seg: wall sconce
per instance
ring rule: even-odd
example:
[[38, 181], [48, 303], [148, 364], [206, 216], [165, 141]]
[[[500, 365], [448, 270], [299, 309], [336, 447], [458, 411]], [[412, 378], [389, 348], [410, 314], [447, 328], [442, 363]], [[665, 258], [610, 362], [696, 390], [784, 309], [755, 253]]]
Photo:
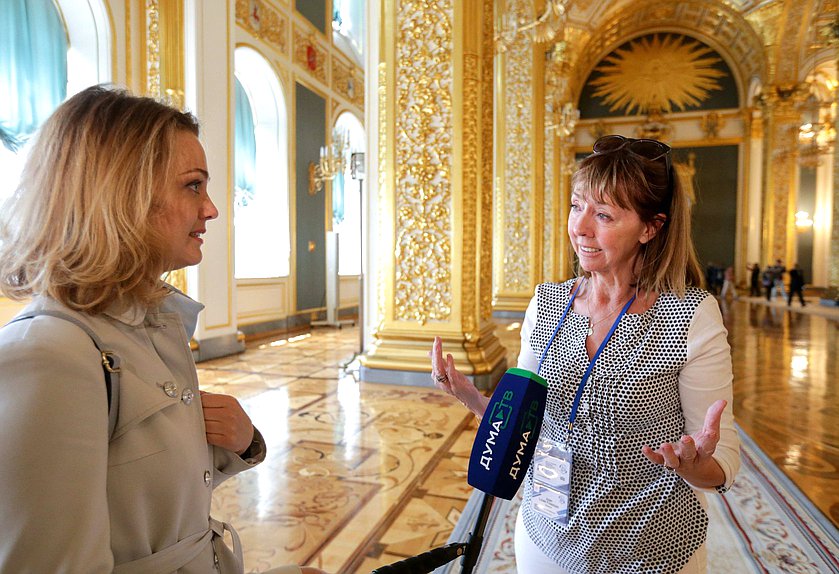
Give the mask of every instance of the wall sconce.
[[349, 140], [345, 133], [334, 130], [332, 134], [332, 141], [331, 145], [321, 146], [320, 151], [320, 155], [318, 163], [310, 162], [309, 167], [309, 194], [313, 195], [322, 190], [324, 182], [330, 181], [339, 173], [343, 172], [346, 167], [346, 155], [349, 148]]
[[800, 231], [804, 231], [812, 227], [814, 222], [810, 217], [808, 212], [804, 211], [798, 211], [795, 215], [795, 222], [796, 228]]
[[507, 51], [519, 33], [529, 32], [530, 39], [536, 43], [548, 42], [554, 39], [559, 31], [563, 29], [566, 21], [568, 0], [547, 0], [543, 13], [533, 20], [531, 15], [518, 14], [510, 10], [503, 10], [498, 33], [494, 38], [496, 50], [501, 53]]

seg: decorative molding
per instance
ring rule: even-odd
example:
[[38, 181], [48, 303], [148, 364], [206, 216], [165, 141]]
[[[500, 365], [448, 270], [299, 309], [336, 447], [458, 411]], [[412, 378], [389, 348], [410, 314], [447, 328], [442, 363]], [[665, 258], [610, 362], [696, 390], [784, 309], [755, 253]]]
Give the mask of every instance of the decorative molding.
[[[452, 302], [451, 252], [452, 248], [452, 187], [451, 174], [453, 143], [452, 93], [453, 85], [453, 8], [450, 2], [429, 3], [421, 0], [406, 0], [399, 5], [397, 16], [395, 77], [396, 81], [395, 116], [398, 120], [394, 154], [396, 183], [395, 196], [395, 236], [394, 319], [425, 324], [428, 320], [446, 321], [451, 317]], [[435, 30], [432, 40], [417, 30]]]
[[[767, 68], [762, 41], [748, 21], [733, 8], [710, 0], [687, 0], [676, 3], [664, 2], [633, 3], [613, 14], [584, 45], [574, 68], [575, 72], [573, 89], [578, 93], [591, 70], [602, 58], [622, 42], [646, 32], [666, 30], [678, 31], [695, 36], [722, 54], [728, 56], [727, 60], [738, 82], [745, 82], [754, 77], [765, 79], [767, 75]], [[745, 85], [741, 84], [741, 93], [745, 95]]]
[[157, 98], [161, 98], [160, 43], [160, 30], [159, 9], [158, 0], [145, 0], [146, 47], [146, 66], [145, 70], [146, 80], [146, 89], [148, 97]]
[[502, 112], [505, 116], [506, 132], [505, 149], [508, 150], [500, 167], [504, 172], [504, 188], [501, 193], [504, 227], [501, 231], [503, 271], [502, 282], [498, 287], [504, 291], [522, 292], [530, 291], [531, 232], [532, 226], [531, 218], [533, 190], [532, 165], [535, 154], [533, 132], [533, 52], [530, 42], [517, 42], [510, 47], [504, 56], [505, 84]]
[[480, 211], [481, 215], [480, 244], [480, 308], [479, 312], [481, 321], [489, 321], [492, 316], [492, 255], [493, 227], [492, 223], [494, 151], [493, 127], [494, 115], [493, 105], [494, 83], [494, 53], [493, 28], [491, 24], [494, 20], [494, 0], [483, 0], [482, 62], [481, 109], [481, 171], [480, 190], [481, 200]]
[[463, 59], [463, 76], [462, 149], [462, 184], [461, 188], [463, 221], [461, 227], [462, 239], [461, 243], [463, 247], [461, 267], [462, 279], [461, 300], [463, 333], [466, 341], [478, 341], [478, 331], [476, 297], [477, 278], [478, 248], [476, 232], [479, 224], [477, 215], [479, 184], [479, 158], [480, 144], [479, 133], [480, 55], [467, 53]]
[[251, 35], [263, 41], [283, 54], [288, 56], [288, 37], [287, 33], [288, 21], [284, 16], [276, 11], [269, 5], [259, 0], [236, 0], [235, 15], [237, 24]]
[[332, 60], [332, 89], [353, 105], [363, 110], [364, 106], [364, 88], [362, 79], [363, 75], [355, 66], [349, 65], [333, 55]]
[[326, 48], [318, 43], [314, 34], [294, 26], [293, 35], [293, 60], [295, 64], [307, 74], [315, 78], [325, 85], [328, 85], [327, 76], [328, 52]]

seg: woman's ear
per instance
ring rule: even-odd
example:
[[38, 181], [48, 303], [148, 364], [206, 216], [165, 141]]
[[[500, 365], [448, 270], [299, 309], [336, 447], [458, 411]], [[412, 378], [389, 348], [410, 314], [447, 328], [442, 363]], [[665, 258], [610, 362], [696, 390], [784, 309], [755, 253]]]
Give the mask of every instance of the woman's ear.
[[639, 238], [640, 243], [645, 244], [652, 240], [662, 227], [666, 221], [666, 214], [660, 213], [654, 217], [652, 221], [647, 223], [640, 239]]

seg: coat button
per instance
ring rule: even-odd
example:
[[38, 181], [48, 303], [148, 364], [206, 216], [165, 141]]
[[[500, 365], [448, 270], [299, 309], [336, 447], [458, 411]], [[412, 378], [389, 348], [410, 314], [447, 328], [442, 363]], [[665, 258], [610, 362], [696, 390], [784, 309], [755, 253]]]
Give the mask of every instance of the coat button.
[[177, 396], [178, 392], [177, 386], [174, 382], [170, 381], [165, 381], [163, 387], [164, 393], [168, 396], [173, 398]]
[[214, 553], [214, 564], [217, 568], [219, 564], [219, 558], [217, 553]]
[[190, 405], [194, 397], [194, 392], [189, 388], [188, 388], [183, 391], [181, 398], [182, 402], [187, 405]]
[[204, 479], [205, 485], [209, 487], [211, 483], [211, 477], [212, 477], [211, 473], [208, 469], [204, 474]]

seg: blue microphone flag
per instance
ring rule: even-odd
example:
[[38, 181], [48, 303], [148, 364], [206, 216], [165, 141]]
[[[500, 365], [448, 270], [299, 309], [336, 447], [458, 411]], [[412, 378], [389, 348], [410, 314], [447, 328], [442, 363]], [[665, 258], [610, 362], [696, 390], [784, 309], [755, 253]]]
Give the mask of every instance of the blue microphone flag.
[[532, 459], [540, 431], [546, 403], [548, 386], [544, 378], [528, 370], [510, 367], [501, 378], [490, 400], [475, 437], [468, 468], [468, 483], [475, 488], [499, 498], [512, 499], [522, 482]]

